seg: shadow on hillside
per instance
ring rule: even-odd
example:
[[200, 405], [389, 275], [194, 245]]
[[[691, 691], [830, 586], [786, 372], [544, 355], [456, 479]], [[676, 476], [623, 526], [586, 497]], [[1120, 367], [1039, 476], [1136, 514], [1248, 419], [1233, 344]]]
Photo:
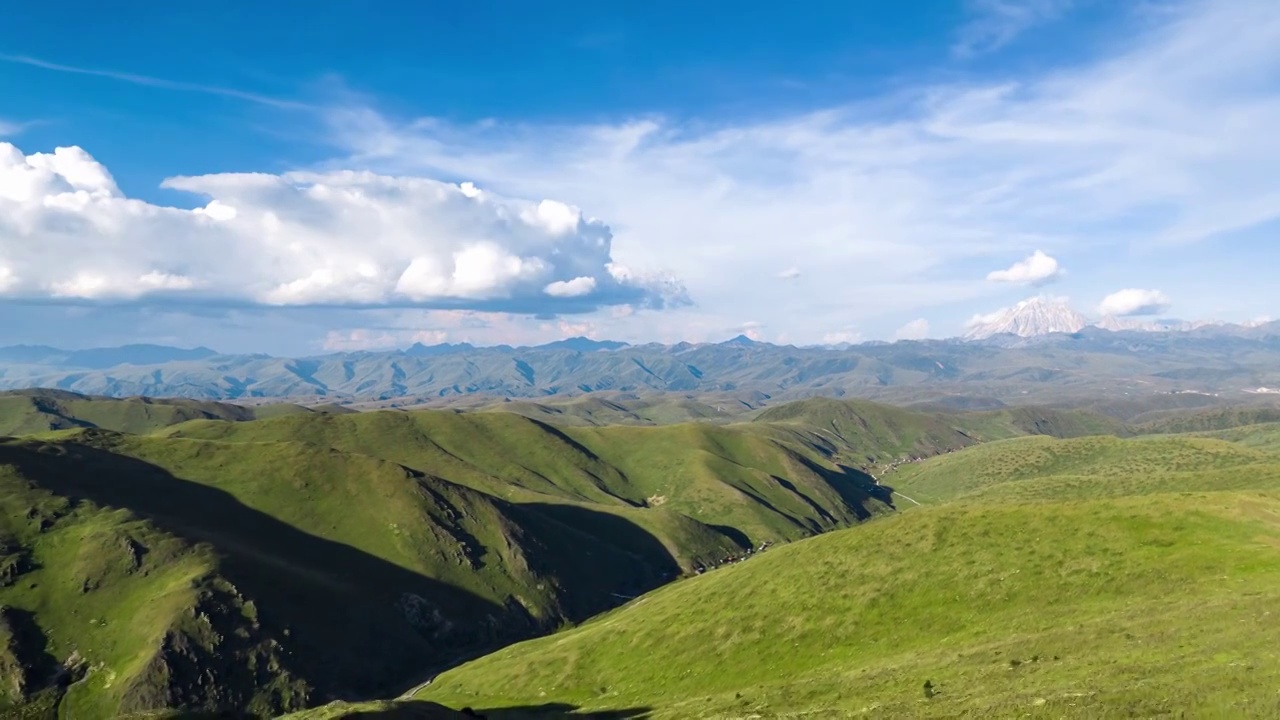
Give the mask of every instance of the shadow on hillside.
[[513, 707], [494, 709], [473, 709], [451, 710], [433, 702], [423, 701], [399, 701], [389, 708], [376, 710], [361, 710], [334, 716], [333, 720], [377, 719], [382, 720], [464, 720], [471, 717], [480, 720], [551, 720], [555, 718], [572, 718], [580, 720], [640, 720], [649, 716], [651, 708], [633, 708], [598, 711], [579, 711], [578, 706], [565, 703], [550, 703], [533, 706]]
[[571, 620], [578, 621], [619, 605], [632, 598], [677, 578], [681, 572], [678, 563], [665, 546], [648, 531], [621, 516], [576, 505], [540, 503], [514, 506], [511, 512], [542, 541], [524, 549], [532, 570], [539, 575], [557, 577], [565, 589], [580, 588], [577, 592], [566, 593], [563, 610]]
[[877, 484], [874, 478], [866, 473], [842, 464], [837, 464], [838, 470], [831, 470], [803, 456], [797, 458], [812, 472], [818, 475], [839, 494], [844, 503], [852, 509], [859, 519], [868, 519], [872, 513], [866, 506], [867, 500], [876, 500], [894, 509], [893, 490], [888, 486]]
[[540, 705], [495, 709], [480, 709], [475, 711], [476, 715], [487, 720], [549, 720], [555, 718], [570, 718], [586, 720], [623, 720], [648, 718], [652, 711], [650, 708], [631, 708], [597, 711], [579, 711], [578, 706], [565, 703], [548, 703]]
[[[225, 491], [173, 476], [161, 467], [85, 445], [68, 443], [53, 445], [0, 444], [0, 464], [12, 465], [37, 486], [60, 495], [134, 512], [167, 532], [193, 542], [208, 543], [220, 557], [219, 573], [256, 605], [262, 625], [288, 649], [288, 669], [314, 685], [313, 701], [377, 696], [430, 664], [444, 664], [464, 650], [527, 637], [538, 629], [522, 610], [505, 608], [463, 590], [410, 571], [345, 544], [315, 536], [246, 505]], [[403, 599], [412, 594], [424, 599], [413, 623], [401, 608]]]

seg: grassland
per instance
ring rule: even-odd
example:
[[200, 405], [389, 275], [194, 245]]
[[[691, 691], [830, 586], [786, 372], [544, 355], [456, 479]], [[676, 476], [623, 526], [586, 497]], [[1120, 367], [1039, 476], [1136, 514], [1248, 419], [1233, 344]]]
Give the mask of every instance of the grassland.
[[1181, 437], [1056, 439], [1039, 437], [989, 443], [900, 469], [887, 480], [932, 504], [770, 551], [747, 563], [666, 587], [575, 629], [517, 645], [442, 674], [420, 697], [456, 707], [525, 707], [548, 701], [589, 711], [644, 707], [648, 717], [1269, 717], [1280, 713], [1280, 655], [1274, 614], [1280, 591], [1280, 455], [1223, 440]]
[[98, 428], [139, 434], [195, 419], [243, 421], [283, 415], [340, 412], [345, 410], [335, 406], [322, 406], [310, 408], [284, 403], [251, 408], [223, 403], [180, 399], [127, 398], [123, 399], [93, 397], [53, 390], [34, 390], [0, 393], [0, 436], [17, 436], [74, 428]]
[[[22, 659], [10, 660], [15, 706], [30, 710], [55, 691], [63, 717], [105, 718], [165, 708], [208, 711], [232, 708], [261, 715], [338, 700], [396, 693], [438, 666], [594, 615], [679, 576], [764, 543], [804, 538], [890, 511], [887, 493], [836, 457], [853, 450], [800, 425], [763, 423], [561, 428], [511, 412], [384, 412], [347, 414], [140, 401], [105, 401], [56, 392], [12, 397], [10, 428], [32, 430], [24, 437], [0, 441], [0, 492], [5, 492], [10, 583], [0, 586], [0, 602], [28, 620], [27, 640], [11, 643], [11, 658], [37, 657], [54, 670], [26, 678]], [[937, 443], [926, 433], [911, 438], [922, 453]]]
[[1279, 455], [1240, 444], [1209, 438], [1156, 436], [1122, 439], [1106, 436], [1062, 440], [1044, 437], [1027, 437], [995, 442], [920, 464], [905, 466], [883, 479], [898, 492], [925, 504], [963, 499], [986, 502], [1001, 499], [1084, 499], [1166, 492], [1280, 488], [1280, 475], [1276, 472]]
[[[813, 400], [768, 409], [747, 422], [557, 426], [523, 410], [322, 413], [293, 406], [250, 408], [184, 401], [103, 400], [56, 392], [0, 396], [0, 417], [18, 437], [0, 443], [0, 712], [80, 718], [235, 710], [260, 716], [317, 706], [297, 717], [451, 716], [439, 707], [391, 700], [366, 706], [330, 702], [393, 696], [468, 656], [480, 658], [438, 676], [421, 699], [506, 719], [603, 712], [602, 717], [958, 716], [1156, 714], [1172, 708], [1271, 714], [1276, 696], [1260, 692], [1280, 671], [1267, 649], [1278, 638], [1258, 630], [1280, 588], [1280, 459], [1271, 425], [1122, 439], [1134, 429], [1088, 412], [1025, 408], [973, 413], [915, 412], [856, 401]], [[890, 467], [884, 483], [926, 505], [896, 514], [890, 490], [858, 469]], [[702, 576], [696, 571], [767, 542], [778, 546]]]

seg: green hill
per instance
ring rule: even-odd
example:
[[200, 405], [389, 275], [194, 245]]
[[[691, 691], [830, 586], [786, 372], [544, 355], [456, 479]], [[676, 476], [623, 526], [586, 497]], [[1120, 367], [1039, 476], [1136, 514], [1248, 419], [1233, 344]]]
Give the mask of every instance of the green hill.
[[1280, 422], [1280, 407], [1260, 406], [1258, 407], [1233, 407], [1191, 412], [1174, 412], [1165, 414], [1159, 418], [1141, 423], [1135, 426], [1135, 431], [1144, 434], [1165, 434], [1218, 431], [1244, 426]]
[[[440, 708], [409, 704], [326, 705], [330, 702], [393, 696], [468, 657], [481, 658], [440, 676], [426, 695], [450, 707], [472, 706], [497, 717], [558, 716], [580, 707], [623, 717], [739, 716], [834, 708], [902, 715], [1006, 713], [1024, 699], [1052, 716], [1068, 693], [1093, 691], [1088, 708], [1129, 708], [1130, 698], [1097, 664], [1116, 656], [1154, 674], [1147, 657], [1178, 650], [1179, 669], [1216, 679], [1231, 642], [1247, 655], [1259, 640], [1238, 630], [1273, 579], [1268, 557], [1280, 466], [1267, 425], [1218, 431], [1242, 442], [1200, 436], [1050, 438], [1128, 429], [1089, 412], [1011, 407], [977, 413], [915, 412], [858, 401], [816, 399], [768, 408], [750, 422], [566, 426], [507, 411], [326, 412], [291, 406], [252, 408], [191, 401], [108, 400], [41, 390], [0, 397], [11, 438], [0, 440], [0, 713], [103, 719], [164, 710], [273, 714], [324, 705], [301, 717], [345, 717], [367, 712], [449, 716]], [[1163, 635], [1138, 648], [1111, 637], [1116, 626], [1137, 637], [1195, 604], [1222, 611], [1181, 650]], [[1066, 670], [1019, 695], [1000, 683], [1010, 667], [986, 668], [990, 649], [1028, 675], [1058, 654]], [[894, 515], [890, 488], [930, 506]], [[1253, 689], [1225, 679], [1223, 689], [1195, 690], [1213, 708], [1231, 688]], [[1069, 644], [1072, 631], [1089, 636], [1090, 658]], [[924, 705], [918, 688], [928, 678], [942, 693]], [[1207, 581], [1212, 572], [1242, 578], [1240, 586]], [[1271, 666], [1258, 663], [1257, 683], [1273, 679]], [[621, 411], [583, 402], [583, 414]], [[1188, 699], [1154, 680], [1161, 697]], [[889, 472], [876, 483], [861, 467]]]
[[[917, 509], [769, 551], [745, 563], [666, 587], [575, 629], [516, 645], [444, 673], [419, 696], [454, 707], [497, 708], [559, 704], [586, 712], [645, 707], [649, 717], [931, 717], [1274, 716], [1280, 709], [1274, 690], [1280, 666], [1273, 650], [1280, 635], [1269, 618], [1280, 583], [1280, 469], [1275, 457], [1221, 441], [1027, 438], [981, 446], [906, 468], [889, 477], [920, 493], [973, 499]], [[1033, 497], [993, 491], [1070, 477], [1085, 487], [1044, 487]], [[1144, 481], [1148, 473], [1163, 478], [1157, 487]], [[997, 464], [975, 481], [972, 473]]]
[[290, 404], [280, 404], [249, 407], [214, 402], [180, 399], [127, 398], [123, 399], [87, 396], [63, 391], [39, 389], [0, 393], [0, 436], [18, 436], [65, 429], [93, 427], [138, 434], [148, 433], [161, 428], [196, 419], [210, 419], [240, 421], [291, 414], [308, 414], [318, 412], [342, 412], [341, 408], [331, 407], [312, 409]]
[[1250, 447], [1276, 452], [1280, 452], [1280, 422], [1241, 426], [1222, 430], [1200, 433], [1203, 437], [1211, 437], [1235, 442]]
[[1004, 497], [1051, 500], [1165, 492], [1280, 487], [1280, 475], [1276, 475], [1278, 457], [1267, 452], [1216, 439], [1164, 436], [1123, 439], [1100, 436], [1064, 440], [1042, 437], [1028, 437], [996, 442], [898, 470], [883, 480], [896, 491], [924, 503], [973, 498], [989, 500]]
[[[387, 692], [435, 664], [584, 618], [668, 579], [678, 570], [670, 555], [651, 535], [619, 518], [580, 507], [516, 506], [385, 461], [292, 443], [239, 446], [201, 441], [139, 438], [90, 429], [50, 441], [12, 441], [0, 446], [5, 518], [27, 519], [8, 529], [12, 583], [0, 589], [0, 603], [27, 613], [52, 658], [82, 658], [86, 676], [68, 689], [62, 708], [74, 717], [110, 717], [154, 707], [239, 708], [265, 713], [343, 697], [368, 697]], [[143, 621], [132, 618], [137, 607], [148, 608]]]
[[653, 521], [668, 522], [672, 515], [730, 529], [739, 546], [801, 537], [847, 524], [887, 509], [887, 498], [861, 473], [837, 464], [837, 445], [794, 429], [754, 423], [723, 426], [695, 423], [654, 427], [559, 427], [511, 413], [489, 412], [422, 411], [418, 412], [380, 412], [335, 416], [289, 416], [251, 423], [193, 422], [165, 430], [166, 436], [210, 439], [232, 443], [293, 441], [376, 456], [518, 503], [596, 503], [652, 528]]
[[[144, 414], [131, 402], [54, 396], [62, 418], [156, 430], [147, 436], [82, 426], [0, 441], [0, 494], [4, 495], [9, 584], [0, 587], [0, 601], [26, 623], [5, 667], [26, 667], [30, 656], [59, 671], [9, 672], [12, 701], [27, 709], [56, 700], [64, 717], [105, 718], [163, 708], [247, 710], [259, 716], [344, 699], [391, 695], [460, 658], [578, 622], [676, 578], [747, 553], [760, 544], [800, 539], [888, 512], [888, 492], [835, 458], [852, 450], [795, 423], [689, 424], [654, 427], [558, 427], [508, 412], [287, 413], [266, 419], [198, 419], [171, 425], [174, 414]], [[146, 607], [145, 621], [131, 619], [137, 607]]]

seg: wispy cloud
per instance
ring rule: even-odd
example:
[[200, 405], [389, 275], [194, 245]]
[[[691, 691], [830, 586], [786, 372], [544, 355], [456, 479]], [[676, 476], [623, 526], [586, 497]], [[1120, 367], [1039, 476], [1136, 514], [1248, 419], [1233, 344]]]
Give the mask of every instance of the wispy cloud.
[[220, 96], [268, 106], [280, 109], [299, 110], [315, 110], [316, 106], [301, 102], [277, 98], [256, 93], [229, 88], [170, 80], [146, 75], [95, 68], [88, 68], [62, 64], [24, 55], [0, 54], [0, 62], [29, 66], [51, 71], [99, 77], [147, 87]]
[[23, 131], [26, 125], [27, 124], [10, 121], [0, 118], [0, 137], [7, 137], [15, 135]]
[[1013, 41], [1017, 36], [1036, 26], [1051, 22], [1063, 16], [1076, 4], [1078, 0], [969, 0], [968, 5], [971, 18], [959, 31], [957, 40], [951, 49], [958, 57], [968, 57], [997, 50]]
[[[883, 338], [927, 309], [958, 315], [960, 303], [1000, 291], [983, 280], [992, 257], [1052, 256], [1071, 248], [1074, 283], [1088, 283], [1099, 262], [1149, 245], [1199, 242], [1280, 218], [1280, 181], [1270, 169], [1280, 164], [1280, 99], [1274, 80], [1280, 70], [1280, 18], [1270, 0], [1243, 0], [1230, 3], [1192, 2], [1168, 9], [1159, 25], [1145, 24], [1122, 49], [1074, 67], [986, 83], [919, 86], [870, 102], [746, 123], [694, 124], [655, 116], [593, 125], [454, 124], [434, 118], [401, 120], [362, 106], [335, 109], [326, 116], [335, 142], [349, 151], [339, 165], [471, 179], [520, 197], [561, 197], [609, 219], [621, 263], [668, 267], [686, 282], [710, 323], [723, 328], [745, 312], [806, 342], [851, 322]], [[803, 262], [806, 293], [771, 279]]]

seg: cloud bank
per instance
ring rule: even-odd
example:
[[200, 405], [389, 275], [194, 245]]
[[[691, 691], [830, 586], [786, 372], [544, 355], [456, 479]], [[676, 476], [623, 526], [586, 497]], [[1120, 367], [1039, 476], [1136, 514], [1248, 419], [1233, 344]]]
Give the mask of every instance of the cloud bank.
[[1137, 289], [1131, 288], [1121, 290], [1106, 296], [1098, 307], [1098, 312], [1105, 316], [1129, 316], [1152, 315], [1166, 311], [1171, 305], [1171, 299], [1161, 291], [1152, 289]]
[[534, 313], [583, 312], [618, 303], [657, 308], [689, 302], [682, 286], [670, 277], [646, 275], [614, 261], [611, 231], [603, 222], [583, 215], [579, 209], [553, 200], [534, 202], [505, 197], [476, 188], [415, 177], [394, 177], [365, 172], [230, 174], [169, 178], [162, 186], [206, 197], [206, 205], [192, 210], [154, 205], [124, 196], [105, 167], [78, 146], [25, 155], [13, 144], [0, 143], [0, 298], [46, 301], [139, 301], [156, 298], [271, 306], [411, 306], [469, 308]]

